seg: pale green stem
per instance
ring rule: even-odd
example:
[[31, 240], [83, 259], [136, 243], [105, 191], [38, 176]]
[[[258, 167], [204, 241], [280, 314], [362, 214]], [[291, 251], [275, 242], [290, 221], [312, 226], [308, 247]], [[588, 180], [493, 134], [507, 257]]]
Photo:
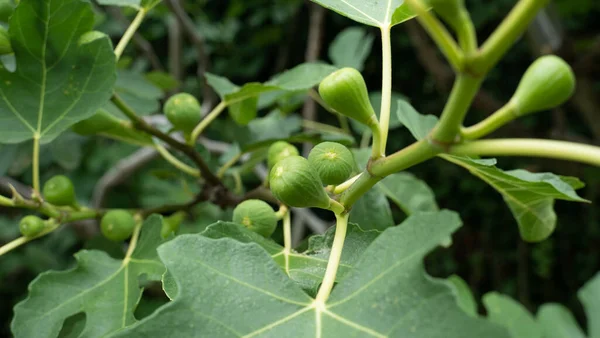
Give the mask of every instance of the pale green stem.
[[16, 239], [0, 247], [0, 256], [1, 256], [27, 243], [36, 239], [44, 236], [52, 232], [58, 228], [59, 224], [50, 227], [46, 229], [39, 234], [35, 236], [31, 237], [27, 237], [23, 236]]
[[287, 206], [282, 204], [279, 209], [276, 213], [276, 216], [278, 220], [282, 220], [287, 213], [288, 213], [289, 209]]
[[183, 172], [188, 174], [194, 177], [200, 177], [201, 175], [200, 171], [184, 163], [171, 154], [165, 147], [158, 143], [155, 143], [155, 148], [164, 159], [175, 167]]
[[[373, 140], [371, 158], [375, 160], [384, 156], [386, 152], [381, 150], [386, 148], [383, 144], [384, 139], [382, 135], [383, 131], [377, 123], [375, 123], [371, 126], [372, 142]], [[387, 134], [387, 130], [386, 128], [386, 132]]]
[[360, 178], [363, 173], [361, 173], [351, 178], [346, 181], [335, 187], [334, 188], [332, 192], [337, 195], [338, 194], [342, 193], [345, 191]]
[[450, 154], [472, 156], [512, 156], [535, 157], [547, 158], [579, 162], [600, 167], [600, 147], [570, 142], [562, 141], [538, 139], [494, 139], [492, 140], [481, 140], [457, 145], [451, 148]]
[[122, 54], [129, 43], [140, 26], [146, 14], [146, 9], [142, 8], [138, 12], [136, 16], [128, 28], [117, 45], [114, 52], [118, 61], [122, 55]]
[[14, 207], [15, 205], [14, 201], [12, 199], [2, 196], [0, 196], [0, 204], [1, 206], [10, 207]]
[[236, 155], [233, 157], [220, 168], [217, 173], [217, 177], [219, 178], [223, 178], [227, 170], [237, 163], [239, 160], [243, 155], [243, 154], [241, 151], [240, 153]]
[[506, 52], [523, 33], [528, 27], [539, 11], [547, 4], [549, 0], [522, 0], [517, 3], [513, 9], [496, 30], [492, 34], [482, 46], [479, 54], [471, 68], [478, 74], [484, 74], [495, 65]]
[[291, 254], [292, 250], [291, 226], [291, 214], [288, 210], [283, 217], [283, 224], [284, 244], [284, 248], [285, 268], [286, 274], [290, 275], [289, 274], [289, 255]]
[[404, 0], [406, 2], [417, 16], [417, 18], [421, 24], [436, 43], [449, 62], [455, 70], [460, 71], [464, 68], [464, 56], [456, 42], [450, 34], [442, 24], [435, 16], [431, 14], [421, 0]]
[[378, 147], [373, 143], [373, 157], [377, 158], [385, 156], [386, 152], [386, 148], [389, 129], [389, 124], [391, 112], [392, 76], [392, 56], [390, 30], [389, 26], [381, 27], [382, 45], [382, 91], [381, 106], [379, 122], [380, 141]]
[[336, 230], [333, 243], [330, 254], [324, 278], [315, 299], [316, 303], [325, 304], [329, 297], [335, 283], [336, 277], [340, 262], [343, 248], [346, 236], [349, 214], [345, 213], [346, 214], [336, 214]]
[[504, 106], [484, 120], [472, 126], [465, 128], [461, 128], [461, 135], [464, 140], [472, 140], [479, 139], [483, 137], [488, 135], [518, 117], [514, 113], [514, 106], [510, 102]]
[[227, 107], [227, 102], [223, 101], [216, 106], [194, 129], [191, 134], [189, 141], [190, 145], [194, 145], [201, 134]]
[[368, 147], [371, 139], [372, 133], [370, 130], [365, 130], [365, 132], [363, 132], [360, 143], [360, 148], [364, 148]]
[[481, 79], [472, 77], [466, 74], [459, 74], [455, 82], [452, 91], [440, 118], [440, 121], [432, 132], [432, 139], [443, 144], [450, 144], [454, 142], [470, 106], [482, 83]]
[[137, 222], [133, 232], [133, 234], [129, 244], [129, 246], [124, 259], [121, 266], [125, 266], [130, 263], [129, 262], [138, 242], [142, 226], [143, 226], [143, 220], [141, 219], [137, 219]]
[[478, 45], [476, 31], [473, 23], [467, 10], [463, 8], [460, 12], [460, 17], [458, 26], [455, 28], [461, 48], [463, 49], [465, 53], [470, 54], [476, 52]]
[[36, 133], [33, 138], [33, 143], [32, 166], [32, 174], [33, 188], [35, 192], [41, 192], [40, 187], [39, 156], [40, 158], [40, 135]]

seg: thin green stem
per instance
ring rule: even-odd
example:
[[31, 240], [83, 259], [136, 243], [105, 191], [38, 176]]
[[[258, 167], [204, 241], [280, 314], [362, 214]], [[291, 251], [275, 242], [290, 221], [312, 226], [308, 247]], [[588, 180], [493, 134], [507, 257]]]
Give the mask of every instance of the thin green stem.
[[325, 304], [329, 297], [334, 286], [346, 236], [349, 214], [345, 213], [346, 214], [336, 214], [336, 230], [324, 278], [314, 301], [320, 304]]
[[451, 148], [450, 154], [472, 156], [512, 156], [535, 157], [547, 158], [579, 162], [600, 167], [600, 147], [570, 142], [562, 141], [538, 139], [494, 139], [492, 140], [481, 140], [457, 145]]
[[121, 57], [125, 49], [129, 43], [140, 26], [146, 14], [146, 9], [141, 8], [132, 22], [125, 32], [115, 49], [115, 53], [117, 60]]
[[158, 143], [155, 143], [155, 148], [162, 157], [168, 162], [183, 172], [191, 176], [196, 177], [200, 177], [201, 175], [200, 171], [184, 163], [178, 159], [168, 151], [165, 147]]
[[14, 250], [23, 245], [38, 238], [42, 237], [52, 232], [58, 228], [60, 224], [56, 224], [46, 229], [39, 234], [35, 236], [31, 237], [27, 237], [23, 236], [16, 239], [0, 247], [0, 256], [1, 256], [13, 250]]
[[374, 162], [370, 166], [369, 171], [372, 175], [382, 178], [394, 173], [405, 170], [432, 158], [443, 151], [444, 149], [432, 143], [426, 139], [423, 139], [403, 149], [392, 155]]
[[124, 259], [122, 263], [123, 266], [126, 266], [129, 262], [138, 242], [142, 226], [143, 226], [143, 221], [142, 219], [138, 219], [135, 227], [133, 233], [132, 237], [130, 241], [129, 246]]
[[518, 117], [514, 113], [514, 106], [510, 102], [484, 120], [472, 126], [461, 129], [461, 135], [463, 140], [473, 140], [481, 138], [488, 135]]
[[351, 178], [337, 186], [335, 186], [332, 192], [337, 195], [338, 194], [342, 193], [345, 191], [360, 178], [363, 174], [364, 173], [361, 173]]
[[432, 132], [432, 139], [439, 143], [450, 144], [454, 142], [470, 106], [482, 83], [481, 79], [472, 77], [466, 74], [460, 74], [457, 78], [449, 98], [443, 111], [439, 122]]
[[243, 155], [245, 153], [241, 152], [240, 152], [233, 157], [220, 168], [216, 174], [218, 178], [222, 179], [229, 168], [230, 168], [238, 162]]
[[32, 166], [32, 176], [33, 188], [35, 192], [41, 192], [40, 187], [39, 156], [40, 158], [40, 135], [36, 133], [33, 138], [33, 143]]
[[447, 30], [437, 18], [428, 11], [427, 7], [423, 4], [421, 0], [404, 0], [417, 15], [417, 18], [421, 24], [436, 43], [454, 69], [459, 72], [464, 68], [464, 56], [456, 42]]
[[500, 59], [519, 37], [523, 34], [537, 14], [550, 0], [520, 0], [509, 14], [482, 46], [479, 54], [470, 69], [479, 74], [484, 74], [490, 70]]
[[284, 248], [285, 268], [286, 274], [290, 275], [289, 274], [289, 266], [290, 265], [289, 258], [290, 253], [291, 255], [292, 249], [291, 225], [291, 214], [288, 209], [283, 218], [283, 224], [284, 244]]
[[340, 128], [335, 127], [330, 125], [314, 121], [308, 120], [303, 120], [302, 122], [302, 126], [307, 129], [310, 129], [323, 132], [336, 133], [334, 134], [348, 135], [349, 133]]
[[1, 196], [0, 194], [0, 206], [9, 207], [14, 207], [15, 205], [13, 200], [4, 196]]
[[368, 171], [364, 171], [360, 176], [350, 187], [346, 189], [344, 193], [340, 197], [340, 202], [348, 211], [357, 200], [370, 190], [373, 186], [379, 182], [383, 178], [372, 176]]
[[382, 48], [382, 88], [381, 107], [379, 119], [379, 126], [380, 140], [378, 145], [373, 144], [373, 157], [377, 158], [385, 156], [386, 152], [386, 148], [389, 129], [389, 124], [391, 112], [392, 76], [392, 54], [391, 45], [390, 26], [381, 27]]
[[195, 144], [197, 140], [204, 130], [227, 108], [227, 103], [223, 101], [216, 106], [194, 129], [190, 137], [189, 144], [191, 145]]
[[459, 24], [454, 28], [457, 34], [460, 46], [467, 55], [471, 54], [477, 51], [478, 45], [476, 31], [474, 25], [468, 12], [466, 9], [462, 9], [460, 12]]
[[[385, 156], [385, 148], [383, 134], [382, 136], [384, 130], [375, 122], [371, 127], [372, 141], [373, 139], [371, 159], [375, 160], [384, 156]], [[386, 133], [387, 135], [387, 129], [385, 129]]]

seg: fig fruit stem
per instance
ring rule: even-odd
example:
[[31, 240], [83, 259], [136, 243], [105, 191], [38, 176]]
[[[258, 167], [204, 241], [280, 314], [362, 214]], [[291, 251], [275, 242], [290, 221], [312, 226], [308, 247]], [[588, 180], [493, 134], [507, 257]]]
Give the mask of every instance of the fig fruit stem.
[[379, 158], [385, 156], [391, 111], [392, 75], [392, 54], [391, 45], [390, 26], [381, 27], [382, 49], [382, 92], [379, 124], [377, 128], [371, 127], [373, 134], [372, 158]]
[[329, 297], [333, 288], [340, 262], [347, 231], [349, 213], [337, 214], [336, 212], [336, 230], [330, 255], [323, 280], [316, 297], [315, 302], [319, 304], [324, 305]]
[[39, 133], [35, 133], [33, 137], [33, 143], [32, 166], [32, 176], [33, 188], [35, 192], [40, 192], [40, 176], [39, 167], [40, 145], [40, 137]]
[[138, 12], [136, 16], [127, 29], [119, 42], [116, 47], [114, 51], [117, 60], [119, 60], [123, 53], [125, 49], [131, 40], [143, 21], [147, 13], [146, 8], [141, 8]]
[[292, 252], [292, 246], [291, 223], [291, 212], [286, 207], [283, 217], [283, 224], [284, 246], [285, 272], [289, 275], [290, 265], [290, 261], [289, 257]]
[[491, 140], [480, 140], [453, 146], [449, 153], [455, 155], [478, 156], [511, 156], [538, 157], [572, 161], [578, 162], [600, 167], [600, 147], [570, 142], [562, 141], [538, 139], [495, 139]]
[[495, 65], [506, 52], [522, 35], [536, 16], [538, 11], [544, 7], [550, 0], [520, 0], [508, 15], [481, 47], [477, 57], [474, 59], [474, 63], [470, 67], [471, 71], [480, 74], [485, 74]]
[[226, 171], [229, 169], [238, 162], [245, 153], [244, 152], [240, 152], [233, 157], [222, 166], [217, 172], [217, 177], [221, 179], [225, 176]]
[[201, 134], [227, 107], [227, 103], [224, 101], [222, 101], [208, 114], [205, 117], [193, 130], [189, 139], [189, 144], [194, 145]]
[[460, 12], [457, 24], [454, 28], [456, 32], [460, 47], [462, 48], [465, 54], [469, 55], [476, 52], [478, 48], [478, 44], [477, 39], [475, 28], [468, 11], [463, 8]]
[[447, 59], [454, 70], [458, 72], [462, 71], [464, 67], [464, 54], [452, 36], [444, 26], [434, 15], [430, 13], [428, 9], [421, 0], [404, 0], [417, 16], [417, 19], [435, 42]]
[[168, 162], [183, 172], [189, 175], [198, 178], [202, 176], [199, 170], [192, 167], [184, 163], [178, 159], [173, 155], [162, 145], [155, 141], [155, 148], [160, 155]]
[[509, 102], [497, 111], [484, 120], [470, 127], [463, 127], [460, 132], [463, 140], [476, 140], [488, 135], [517, 118], [514, 109], [514, 105]]
[[0, 247], [0, 256], [1, 256], [13, 250], [14, 250], [23, 245], [38, 238], [42, 237], [52, 232], [58, 228], [60, 224], [57, 223], [44, 230], [40, 233], [34, 236], [30, 237], [23, 236], [16, 239]]
[[361, 173], [349, 179], [345, 182], [341, 184], [334, 187], [332, 191], [336, 195], [344, 192], [345, 191], [360, 178], [363, 173]]

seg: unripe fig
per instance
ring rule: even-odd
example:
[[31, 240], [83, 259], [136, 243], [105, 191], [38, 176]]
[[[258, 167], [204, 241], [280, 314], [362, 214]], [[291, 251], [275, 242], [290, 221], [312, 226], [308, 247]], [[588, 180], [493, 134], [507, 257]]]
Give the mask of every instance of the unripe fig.
[[275, 197], [286, 205], [294, 207], [316, 207], [325, 209], [329, 208], [331, 202], [329, 197], [325, 191], [322, 182], [314, 168], [311, 167], [307, 159], [300, 156], [290, 156], [278, 162], [272, 169], [270, 173], [270, 188]]
[[558, 57], [553, 55], [547, 55], [539, 58], [528, 68], [520, 82], [518, 87], [510, 103], [514, 108], [515, 115], [520, 116], [557, 107], [565, 102], [571, 97], [575, 90], [575, 77], [572, 69], [565, 61]]
[[289, 143], [284, 141], [277, 141], [270, 146], [268, 152], [268, 165], [271, 169], [277, 162], [290, 156], [295, 156], [300, 155], [296, 147]]
[[310, 164], [317, 172], [320, 178], [325, 185], [339, 185], [348, 179], [354, 170], [355, 161], [352, 152], [347, 148], [341, 144], [333, 142], [322, 142], [314, 147], [308, 156], [308, 160]]
[[106, 213], [102, 218], [101, 223], [101, 231], [104, 236], [110, 240], [115, 241], [121, 241], [125, 240], [131, 236], [135, 227], [135, 220], [132, 215], [128, 212], [124, 210], [111, 210]]
[[72, 129], [75, 133], [86, 136], [95, 134], [103, 132], [119, 126], [121, 124], [121, 120], [116, 117], [108, 112], [100, 108], [96, 114], [89, 118], [85, 120], [79, 122], [73, 125]]
[[247, 200], [239, 204], [233, 211], [233, 222], [244, 225], [248, 229], [265, 237], [270, 237], [276, 229], [278, 219], [276, 213], [269, 204], [261, 200], [252, 199], [254, 200]]
[[0, 55], [10, 54], [14, 52], [12, 48], [10, 39], [9, 34], [7, 29], [1, 26], [0, 27]]
[[75, 191], [73, 184], [69, 178], [63, 175], [58, 175], [53, 177], [46, 182], [43, 187], [42, 193], [46, 201], [57, 206], [71, 206], [76, 204], [76, 200]]
[[26, 237], [34, 237], [40, 234], [45, 228], [45, 222], [37, 216], [29, 215], [22, 218], [19, 224], [19, 228], [22, 235]]
[[372, 126], [377, 123], [377, 119], [369, 98], [366, 84], [360, 72], [352, 68], [342, 68], [326, 77], [320, 84], [319, 88], [319, 92], [323, 100], [332, 108], [339, 113], [349, 117], [368, 126]]
[[191, 133], [201, 119], [201, 105], [195, 97], [186, 93], [180, 93], [171, 97], [164, 105], [164, 113], [173, 126], [177, 129], [187, 133]]
[[186, 217], [186, 212], [180, 211], [175, 213], [168, 217], [164, 217], [161, 232], [161, 238], [167, 238], [172, 234], [177, 232], [181, 224]]

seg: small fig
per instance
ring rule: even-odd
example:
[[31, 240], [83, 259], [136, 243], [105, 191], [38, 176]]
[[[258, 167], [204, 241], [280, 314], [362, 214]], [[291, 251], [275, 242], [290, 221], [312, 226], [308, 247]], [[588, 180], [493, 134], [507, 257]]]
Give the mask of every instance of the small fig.
[[244, 225], [246, 228], [267, 238], [272, 235], [276, 228], [278, 220], [275, 212], [269, 204], [261, 200], [251, 199], [253, 200], [247, 200], [239, 204], [233, 211], [233, 222]]
[[44, 185], [42, 191], [45, 200], [51, 204], [58, 206], [72, 206], [76, 204], [76, 200], [75, 191], [73, 184], [69, 178], [63, 175], [57, 175], [48, 180]]
[[72, 129], [75, 133], [86, 136], [95, 134], [103, 132], [119, 126], [121, 124], [121, 120], [116, 117], [108, 112], [100, 108], [96, 114], [89, 118], [85, 120], [79, 122], [73, 125]]
[[132, 215], [128, 212], [124, 210], [111, 210], [106, 213], [102, 218], [101, 223], [101, 231], [103, 235], [107, 238], [112, 241], [121, 241], [125, 240], [131, 236], [135, 227], [135, 220]]
[[571, 97], [575, 90], [575, 77], [572, 69], [565, 61], [558, 57], [553, 55], [547, 55], [539, 58], [529, 67], [522, 78], [516, 91], [510, 102], [513, 106], [515, 115], [520, 116], [553, 108], [558, 106], [566, 102]]
[[11, 43], [9, 34], [7, 29], [1, 26], [0, 27], [0, 55], [4, 55], [13, 53], [13, 51]]
[[284, 141], [277, 141], [270, 146], [268, 152], [268, 167], [271, 168], [278, 162], [290, 156], [295, 156], [300, 155], [296, 147], [289, 143]]
[[29, 238], [34, 237], [40, 234], [45, 228], [45, 222], [40, 218], [36, 216], [30, 215], [22, 218], [19, 224], [19, 228], [22, 235]]
[[311, 167], [307, 159], [300, 156], [290, 156], [278, 162], [272, 169], [270, 173], [270, 188], [275, 197], [286, 205], [294, 207], [315, 207], [328, 209], [331, 203], [329, 197], [325, 191], [322, 182], [314, 168]]
[[308, 156], [308, 160], [310, 164], [317, 172], [320, 178], [325, 185], [339, 185], [348, 179], [354, 170], [355, 159], [351, 151], [341, 144], [333, 142], [322, 142], [314, 147]]
[[164, 106], [164, 113], [173, 126], [177, 129], [187, 133], [191, 133], [201, 119], [201, 105], [195, 97], [186, 93], [179, 93], [168, 99]]
[[319, 92], [323, 100], [332, 108], [339, 113], [355, 120], [368, 126], [374, 126], [377, 122], [377, 118], [369, 99], [367, 87], [363, 77], [360, 72], [352, 68], [342, 68], [329, 75], [320, 83]]

